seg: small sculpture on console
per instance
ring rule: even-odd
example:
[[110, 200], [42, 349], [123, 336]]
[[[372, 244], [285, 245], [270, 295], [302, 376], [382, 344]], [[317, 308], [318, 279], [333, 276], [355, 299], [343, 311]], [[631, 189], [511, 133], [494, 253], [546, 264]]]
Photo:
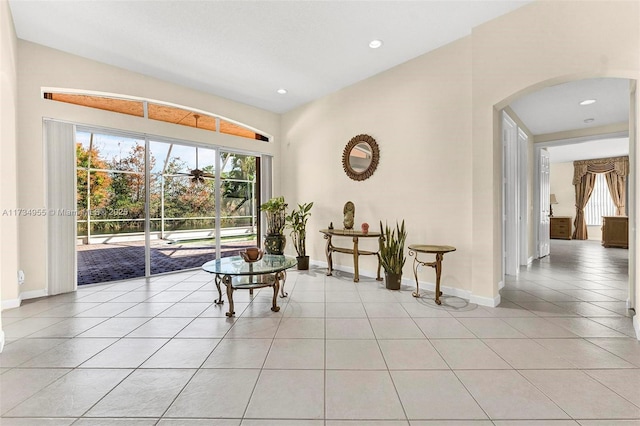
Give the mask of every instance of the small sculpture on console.
[[349, 201], [344, 205], [343, 211], [344, 217], [343, 225], [345, 230], [352, 230], [354, 225], [355, 211], [355, 207], [353, 202]]

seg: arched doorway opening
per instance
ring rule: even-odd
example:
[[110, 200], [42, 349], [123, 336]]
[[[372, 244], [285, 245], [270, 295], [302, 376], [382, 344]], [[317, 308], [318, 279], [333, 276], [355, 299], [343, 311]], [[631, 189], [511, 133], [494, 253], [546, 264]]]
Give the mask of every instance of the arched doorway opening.
[[[545, 255], [540, 248], [544, 243], [541, 239], [541, 234], [550, 232], [541, 227], [545, 206], [540, 194], [545, 194], [540, 183], [540, 153], [552, 147], [571, 144], [577, 148], [581, 142], [597, 140], [608, 140], [615, 137], [629, 138], [627, 146], [630, 165], [630, 173], [627, 192], [628, 196], [627, 206], [629, 225], [627, 308], [635, 308], [637, 301], [635, 282], [636, 232], [636, 201], [638, 197], [636, 147], [637, 143], [636, 126], [636, 81], [622, 76], [601, 76], [589, 78], [582, 76], [569, 76], [562, 78], [544, 81], [515, 93], [495, 106], [496, 113], [502, 116], [495, 121], [502, 124], [496, 129], [501, 135], [494, 140], [504, 140], [503, 114], [508, 114], [517, 127], [524, 128], [530, 139], [525, 148], [521, 147], [527, 158], [524, 162], [516, 156], [509, 159], [506, 154], [508, 150], [502, 149], [503, 180], [514, 158], [521, 162], [515, 166], [520, 168], [515, 175], [527, 183], [523, 185], [515, 184], [519, 188], [525, 188], [523, 192], [515, 192], [517, 201], [522, 208], [518, 210], [508, 209], [507, 192], [508, 184], [503, 185], [502, 211], [504, 219], [502, 230], [502, 254], [507, 247], [520, 247], [527, 252], [528, 256], [522, 256], [522, 251], [519, 252], [519, 268], [526, 268], [531, 261]], [[586, 125], [581, 128], [568, 126], [562, 129], [562, 114], [556, 114], [556, 121], [545, 128], [553, 130], [540, 131], [540, 123], [530, 124], [534, 130], [529, 128], [531, 111], [527, 111], [524, 99], [540, 99], [565, 87], [580, 86], [589, 87], [589, 82], [613, 82], [624, 87], [623, 101], [626, 102], [626, 119], [624, 123], [610, 119], [591, 124], [595, 121], [586, 116], [580, 120]], [[519, 227], [510, 229], [506, 226], [508, 214], [518, 214], [515, 220]], [[513, 279], [506, 268], [506, 255], [502, 258], [503, 268], [503, 283]], [[574, 199], [564, 200], [569, 209], [574, 208]], [[590, 99], [589, 93], [584, 92], [580, 100]], [[580, 110], [580, 106], [575, 102], [576, 111], [586, 113], [587, 109]], [[606, 112], [606, 102], [601, 102], [601, 108]], [[575, 118], [568, 110], [565, 115]]]

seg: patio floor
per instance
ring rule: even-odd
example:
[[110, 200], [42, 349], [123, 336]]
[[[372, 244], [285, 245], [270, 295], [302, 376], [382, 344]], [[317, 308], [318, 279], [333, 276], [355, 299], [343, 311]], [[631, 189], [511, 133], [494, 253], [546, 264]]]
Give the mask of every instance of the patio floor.
[[[77, 246], [78, 280], [78, 285], [93, 284], [140, 277], [145, 276], [145, 252], [144, 241], [135, 242], [95, 244], [81, 245]], [[188, 269], [199, 268], [203, 263], [215, 259], [215, 247], [210, 245], [195, 245], [190, 242], [169, 243], [163, 240], [158, 240], [151, 243], [151, 275]], [[221, 246], [221, 256], [225, 257], [237, 254], [239, 250], [256, 245], [255, 241], [236, 241], [234, 242], [224, 242]]]

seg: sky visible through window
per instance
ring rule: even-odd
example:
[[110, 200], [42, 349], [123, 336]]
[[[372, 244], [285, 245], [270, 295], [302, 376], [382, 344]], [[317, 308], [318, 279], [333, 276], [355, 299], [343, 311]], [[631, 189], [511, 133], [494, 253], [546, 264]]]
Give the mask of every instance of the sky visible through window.
[[[171, 158], [177, 158], [185, 163], [185, 172], [197, 168], [202, 169], [209, 166], [213, 168], [215, 161], [215, 149], [198, 147], [197, 160], [196, 166], [196, 147], [192, 146], [153, 141], [150, 141], [151, 154], [155, 159], [155, 163], [151, 171], [153, 173], [158, 173], [162, 172], [162, 168], [168, 152], [171, 146]], [[125, 136], [94, 133], [93, 144], [94, 148], [99, 151], [102, 158], [108, 160], [119, 160], [125, 158], [130, 155], [131, 151], [136, 145], [144, 146], [144, 140], [135, 138], [130, 138]], [[85, 150], [89, 148], [91, 132], [76, 132], [76, 142], [81, 143]], [[231, 163], [227, 163], [224, 172], [230, 171], [232, 167]]]

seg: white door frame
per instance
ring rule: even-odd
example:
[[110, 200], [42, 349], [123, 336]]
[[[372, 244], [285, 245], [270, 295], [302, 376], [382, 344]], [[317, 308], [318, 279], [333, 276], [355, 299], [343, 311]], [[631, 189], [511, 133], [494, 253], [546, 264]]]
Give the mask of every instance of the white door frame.
[[502, 212], [503, 216], [502, 225], [502, 275], [517, 275], [519, 271], [519, 266], [528, 264], [529, 231], [527, 186], [528, 182], [528, 135], [520, 128], [516, 122], [507, 112], [503, 110], [501, 120], [501, 130], [503, 147], [502, 170]]
[[[638, 248], [636, 243], [637, 239], [637, 228], [638, 200], [636, 196], [638, 188], [638, 173], [640, 169], [637, 164], [638, 156], [638, 151], [637, 147], [638, 141], [637, 123], [636, 120], [638, 112], [638, 103], [637, 80], [630, 80], [630, 97], [629, 120], [629, 151], [630, 173], [631, 178], [628, 180], [627, 215], [629, 219], [629, 263], [628, 267], [629, 273], [629, 294], [627, 302], [627, 308], [636, 310], [638, 300], [637, 296], [636, 271], [637, 266], [636, 255]], [[637, 313], [633, 319], [637, 338], [640, 339], [640, 324]]]
[[536, 177], [537, 181], [536, 202], [536, 225], [537, 247], [537, 254], [538, 258], [544, 257], [550, 254], [550, 206], [549, 202], [550, 198], [550, 154], [543, 148], [536, 150]]
[[518, 227], [520, 215], [519, 188], [520, 188], [518, 138], [518, 126], [505, 110], [503, 110], [501, 119], [502, 129], [501, 129], [503, 148], [502, 174], [503, 182], [502, 188], [503, 215], [502, 227], [503, 237], [503, 271], [504, 275], [517, 275], [519, 268], [519, 261], [520, 235]]
[[519, 155], [519, 206], [520, 210], [519, 227], [519, 239], [520, 245], [519, 249], [520, 257], [519, 262], [521, 266], [529, 264], [529, 234], [528, 193], [528, 174], [529, 140], [528, 136], [520, 127], [518, 130], [518, 143], [517, 143]]

